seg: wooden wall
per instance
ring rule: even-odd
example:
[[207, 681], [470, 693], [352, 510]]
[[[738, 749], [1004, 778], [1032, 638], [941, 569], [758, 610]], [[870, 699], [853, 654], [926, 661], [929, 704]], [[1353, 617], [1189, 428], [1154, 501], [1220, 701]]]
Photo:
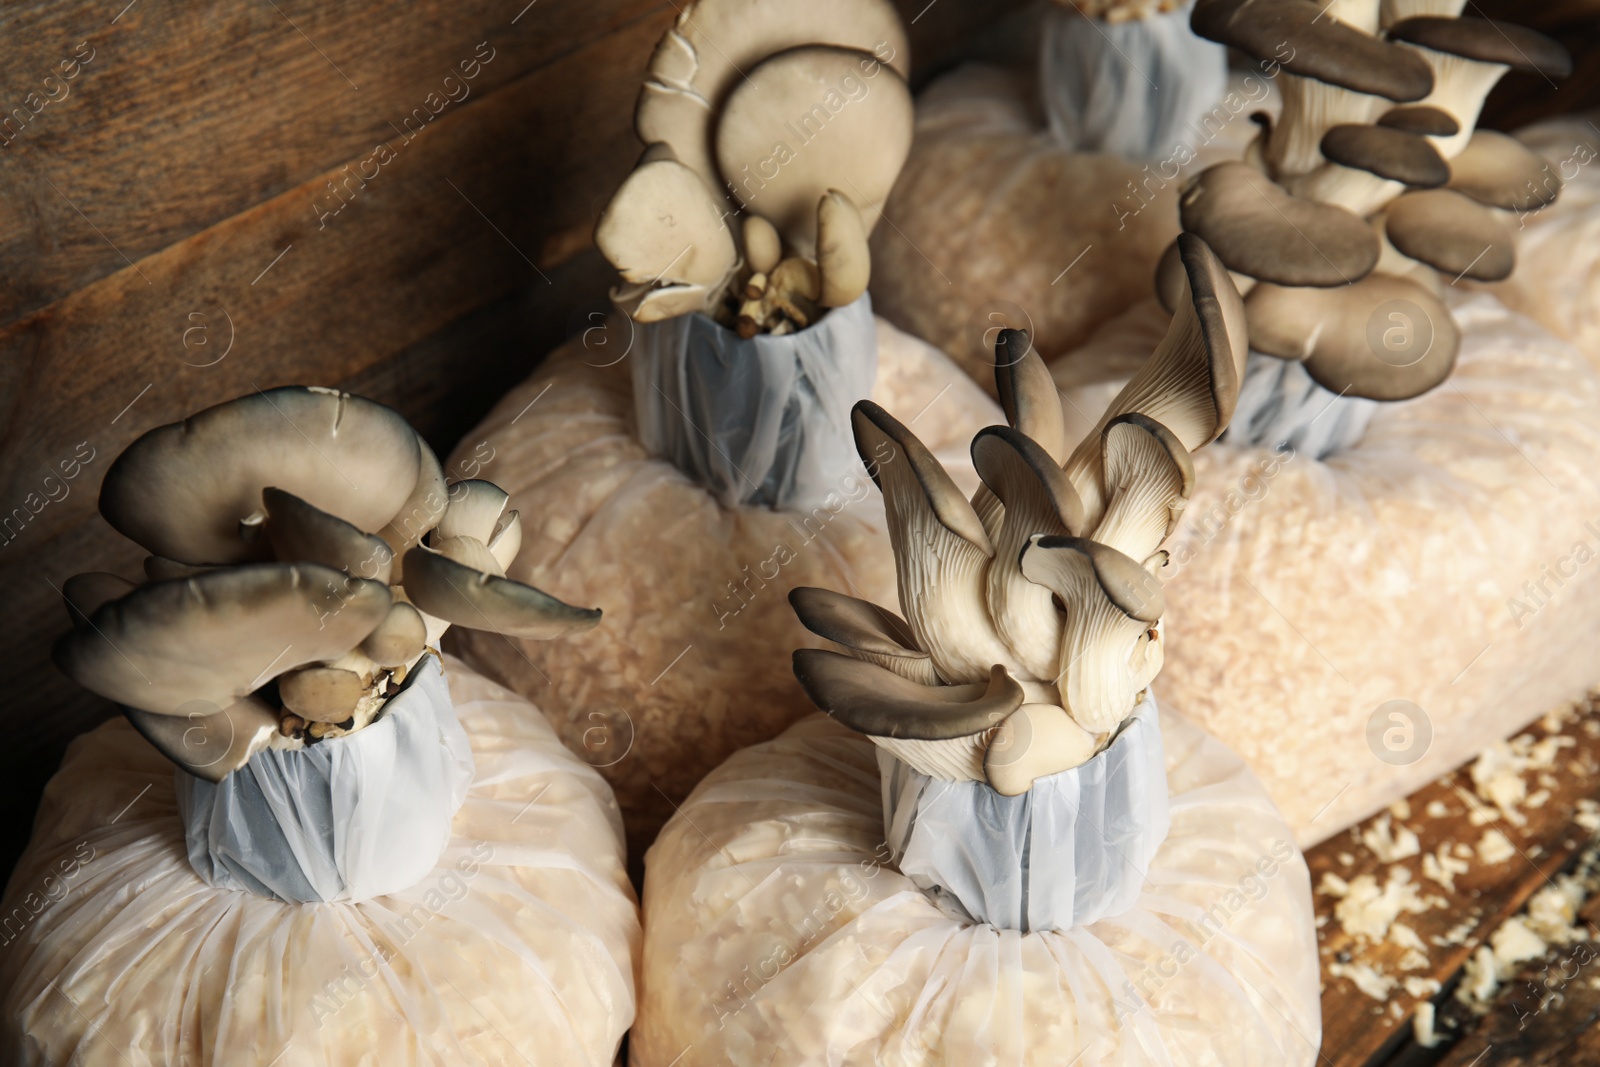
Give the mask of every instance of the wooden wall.
[[[650, 51], [677, 11], [659, 0], [448, 0], [319, 4], [298, 0], [205, 4], [174, 0], [9, 2], [0, 17], [0, 491], [0, 641], [12, 670], [0, 719], [0, 781], [16, 801], [0, 833], [0, 870], [7, 870], [28, 834], [34, 800], [69, 740], [113, 711], [69, 682], [49, 664], [49, 646], [68, 626], [57, 589], [68, 575], [88, 568], [138, 573], [141, 554], [97, 517], [99, 479], [117, 453], [141, 432], [237, 394], [288, 383], [336, 384], [398, 406], [443, 454], [537, 359], [603, 303], [611, 274], [590, 243], [594, 219], [640, 150], [630, 130], [634, 98]], [[949, 61], [975, 31], [1020, 0], [904, 0], [920, 79]]]

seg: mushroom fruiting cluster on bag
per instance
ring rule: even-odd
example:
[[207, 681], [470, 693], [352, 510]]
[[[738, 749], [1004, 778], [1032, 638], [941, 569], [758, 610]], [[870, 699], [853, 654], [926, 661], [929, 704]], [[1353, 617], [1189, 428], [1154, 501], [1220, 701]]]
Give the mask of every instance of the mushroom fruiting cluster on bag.
[[[1454, 367], [1461, 336], [1441, 295], [1461, 278], [1498, 282], [1515, 267], [1510, 213], [1533, 211], [1554, 201], [1562, 182], [1545, 161], [1507, 135], [1474, 130], [1484, 98], [1504, 73], [1515, 68], [1555, 78], [1570, 74], [1571, 60], [1558, 43], [1523, 27], [1460, 15], [1464, 0], [1338, 0], [1329, 6], [1310, 0], [1198, 0], [1191, 21], [1196, 32], [1280, 69], [1282, 114], [1263, 129], [1242, 160], [1214, 165], [1191, 180], [1179, 199], [1183, 227], [1205, 239], [1242, 282], [1252, 351], [1301, 363], [1312, 381], [1335, 394], [1384, 401], [1408, 399], [1438, 386]], [[1160, 269], [1159, 290], [1170, 307], [1175, 295], [1176, 263], [1170, 250]]]
[[120, 704], [137, 729], [168, 758], [197, 777], [219, 782], [265, 748], [298, 749], [360, 730], [376, 718], [450, 624], [540, 640], [595, 626], [600, 612], [570, 606], [503, 575], [522, 541], [519, 515], [505, 509], [507, 495], [486, 481], [448, 485], [434, 453], [399, 414], [379, 403], [325, 388], [289, 386], [245, 396], [145, 433], [123, 452], [105, 476], [100, 511], [112, 526], [150, 552], [143, 585], [106, 573], [77, 574], [63, 588], [75, 629], [56, 645], [56, 663], [79, 684]]
[[851, 304], [865, 292], [871, 270], [867, 240], [910, 147], [912, 128], [908, 44], [896, 10], [887, 0], [837, 0], [790, 6], [769, 0], [701, 0], [687, 5], [655, 49], [636, 113], [636, 131], [648, 148], [600, 217], [595, 243], [624, 279], [612, 300], [635, 320], [646, 323], [703, 311], [746, 338], [762, 333], [783, 334], [806, 328], [830, 308]]
[[1162, 544], [1173, 530], [1194, 487], [1190, 453], [1218, 437], [1231, 417], [1246, 354], [1242, 304], [1227, 271], [1201, 240], [1187, 233], [1178, 240], [1187, 297], [1160, 346], [1070, 453], [1055, 385], [1024, 333], [1005, 331], [997, 355], [999, 390], [1011, 426], [986, 428], [972, 443], [973, 462], [983, 484], [970, 502], [912, 432], [869, 401], [854, 410], [857, 447], [884, 494], [904, 619], [865, 601], [818, 589], [797, 589], [790, 598], [806, 627], [849, 651], [801, 650], [794, 653], [795, 673], [813, 702], [923, 774], [951, 781], [984, 780], [1004, 796], [1025, 793], [1037, 778], [1078, 766], [1109, 744], [1162, 665]]

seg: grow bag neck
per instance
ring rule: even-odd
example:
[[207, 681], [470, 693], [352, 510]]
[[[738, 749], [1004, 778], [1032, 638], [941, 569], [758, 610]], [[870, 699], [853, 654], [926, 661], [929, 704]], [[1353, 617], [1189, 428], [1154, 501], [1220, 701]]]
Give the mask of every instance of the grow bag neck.
[[916, 772], [880, 748], [879, 752], [886, 839], [899, 869], [953, 917], [1026, 933], [1083, 926], [1128, 910], [1137, 899], [1154, 855], [1168, 833], [1170, 822], [1164, 753], [1158, 710], [1148, 694], [1109, 746], [1080, 767], [1037, 779], [1031, 790], [1014, 798], [1003, 796], [983, 782], [938, 780]]
[[782, 336], [760, 335], [745, 339], [701, 313], [641, 325], [632, 370], [637, 437], [651, 453], [669, 460], [728, 507], [756, 506], [810, 511], [832, 494], [848, 491], [851, 476], [864, 476], [852, 444], [850, 408], [870, 393], [877, 369], [876, 327], [868, 294], [833, 310], [802, 331]]
[[359, 731], [297, 750], [266, 749], [217, 784], [177, 771], [178, 812], [185, 823], [189, 863], [207, 885], [293, 902], [359, 901], [409, 888], [431, 872], [449, 839], [451, 819], [464, 800], [474, 769], [469, 742], [458, 722], [439, 656], [429, 653], [413, 669], [404, 689], [386, 703], [381, 717]]
[[1357, 444], [1363, 437], [1380, 402], [1355, 396], [1337, 394], [1314, 382], [1301, 363], [1251, 351], [1233, 417], [1220, 441], [1238, 447], [1292, 448], [1296, 454], [1320, 460]]

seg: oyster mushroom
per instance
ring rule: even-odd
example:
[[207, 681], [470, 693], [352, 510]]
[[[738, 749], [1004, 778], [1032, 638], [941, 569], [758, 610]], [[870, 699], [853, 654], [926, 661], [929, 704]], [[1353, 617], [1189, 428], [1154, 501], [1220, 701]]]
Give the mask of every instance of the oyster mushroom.
[[100, 512], [114, 528], [156, 555], [188, 565], [239, 563], [266, 557], [266, 544], [241, 539], [240, 522], [264, 515], [263, 490], [273, 485], [362, 530], [383, 529], [410, 499], [420, 471], [420, 441], [401, 415], [384, 405], [330, 389], [288, 386], [249, 395], [205, 410], [184, 421], [152, 429], [130, 445], [109, 467], [100, 493]]
[[[1453, 368], [1459, 344], [1459, 331], [1447, 307], [1428, 289], [1414, 280], [1377, 271], [1349, 287], [1308, 290], [1259, 284], [1245, 300], [1253, 342], [1259, 351], [1279, 358], [1304, 361], [1311, 378], [1330, 392], [1383, 401], [1403, 400], [1423, 394], [1445, 380]], [[1387, 319], [1378, 323], [1378, 352], [1368, 334], [1375, 311], [1392, 302], [1401, 302]], [[1417, 311], [1426, 321], [1410, 321]]]
[[1461, 125], [1458, 133], [1441, 139], [1441, 151], [1450, 158], [1458, 154], [1470, 137], [1487, 94], [1507, 71], [1514, 69], [1535, 72], [1549, 78], [1566, 78], [1572, 71], [1570, 56], [1560, 44], [1540, 33], [1518, 25], [1478, 18], [1423, 15], [1402, 19], [1387, 28], [1387, 37], [1423, 57], [1434, 71], [1434, 87], [1423, 103], [1449, 113]]
[[1479, 130], [1474, 132], [1463, 150], [1449, 162], [1450, 175], [1448, 187], [1488, 207], [1514, 211], [1533, 211], [1555, 202], [1563, 185], [1562, 180], [1544, 159], [1513, 138], [1493, 131]]
[[206, 781], [219, 782], [229, 774], [245, 766], [256, 753], [268, 747], [280, 730], [280, 716], [271, 706], [257, 696], [248, 696], [220, 710], [213, 710], [203, 701], [194, 701], [183, 714], [157, 714], [135, 708], [124, 708], [124, 713], [136, 730], [155, 748], [175, 764], [189, 773]]
[[1092, 431], [1073, 451], [1064, 468], [1083, 501], [1085, 521], [1091, 528], [1100, 522], [1106, 503], [1099, 435], [1114, 418], [1132, 412], [1142, 413], [1171, 430], [1183, 447], [1192, 452], [1220, 436], [1232, 416], [1248, 351], [1246, 318], [1241, 297], [1222, 263], [1201, 238], [1185, 233], [1177, 239], [1188, 297], [1182, 301], [1159, 347], [1113, 400]]
[[380, 582], [350, 577], [332, 568], [310, 563], [258, 563], [220, 569], [186, 578], [148, 584], [98, 608], [89, 618], [90, 625], [64, 636], [53, 649], [59, 669], [84, 687], [114, 702], [156, 714], [184, 715], [183, 707], [197, 700], [223, 709], [246, 697], [267, 680], [290, 669], [334, 659], [358, 645], [383, 620], [392, 599], [388, 588]]
[[1388, 207], [1385, 227], [1388, 238], [1400, 253], [1434, 267], [1453, 278], [1463, 276], [1482, 281], [1499, 281], [1510, 275], [1515, 265], [1514, 239], [1509, 227], [1489, 209], [1456, 191], [1442, 189], [1406, 194]]
[[1380, 246], [1362, 217], [1342, 207], [1295, 196], [1246, 163], [1228, 162], [1212, 166], [1192, 179], [1180, 196], [1180, 216], [1184, 229], [1204, 239], [1228, 269], [1280, 285], [1327, 286], [1346, 284], [1369, 273], [1377, 263]]
[[1096, 734], [1110, 731], [1132, 712], [1140, 694], [1160, 667], [1161, 645], [1151, 631], [1165, 609], [1160, 582], [1137, 562], [1110, 547], [1085, 538], [1035, 537], [1022, 557], [1022, 570], [1028, 579], [1051, 590], [1070, 606], [1060, 648], [1059, 686], [1063, 706], [1079, 726]]
[[1319, 145], [1326, 130], [1338, 124], [1367, 122], [1390, 101], [1406, 103], [1423, 100], [1433, 87], [1433, 74], [1426, 61], [1413, 53], [1374, 36], [1362, 27], [1324, 16], [1324, 5], [1310, 0], [1197, 0], [1190, 21], [1196, 34], [1238, 49], [1261, 63], [1281, 64], [1282, 113], [1265, 145], [1265, 160], [1275, 175], [1286, 176], [1307, 173], [1320, 163]]
[[[972, 442], [973, 462], [983, 483], [971, 505], [913, 433], [866, 400], [853, 411], [858, 448], [883, 493], [904, 618], [857, 598], [817, 589], [794, 589], [789, 600], [806, 628], [844, 648], [844, 654], [804, 648], [793, 655], [796, 678], [813, 702], [918, 772], [949, 781], [984, 781], [1006, 796], [1026, 792], [1038, 778], [1078, 766], [1108, 744], [1161, 667], [1163, 595], [1159, 578], [1128, 552], [1156, 562], [1194, 486], [1185, 433], [1197, 448], [1224, 430], [1236, 391], [1244, 312], [1224, 267], [1197, 237], [1180, 237], [1188, 321], [1176, 321], [1168, 339], [1063, 466], [1024, 426], [1060, 441], [1061, 415], [1048, 374], [1024, 333], [1003, 331], [997, 345], [996, 374], [1011, 426], [985, 428]], [[1097, 506], [1092, 521], [1069, 476], [1079, 455], [1092, 459]], [[1163, 412], [1184, 428], [1171, 430], [1150, 412]]]

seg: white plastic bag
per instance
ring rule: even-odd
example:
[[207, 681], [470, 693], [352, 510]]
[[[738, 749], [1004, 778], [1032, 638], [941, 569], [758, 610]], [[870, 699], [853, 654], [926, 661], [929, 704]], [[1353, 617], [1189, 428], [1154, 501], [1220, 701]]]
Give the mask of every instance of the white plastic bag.
[[[1172, 541], [1165, 578], [1167, 655], [1161, 678], [1162, 695], [1246, 759], [1283, 810], [1302, 845], [1309, 846], [1415, 791], [1594, 683], [1600, 607], [1600, 376], [1572, 346], [1487, 295], [1449, 292], [1462, 340], [1456, 371], [1441, 387], [1410, 401], [1377, 405], [1360, 441], [1321, 460], [1295, 448], [1244, 447], [1221, 441], [1193, 454], [1198, 488]], [[1140, 307], [1052, 366], [1072, 433], [1160, 337], [1166, 317]], [[1111, 380], [1095, 383], [1096, 366]]]
[[1184, 182], [1213, 162], [1238, 157], [1257, 130], [1249, 115], [1277, 109], [1273, 83], [1258, 74], [1236, 76], [1205, 117], [1153, 159], [1137, 161], [1097, 151], [1072, 152], [1045, 128], [1032, 81], [991, 67], [968, 65], [942, 77], [918, 96], [914, 146], [883, 212], [895, 225], [878, 227], [872, 238], [872, 294], [878, 314], [944, 350], [987, 390], [994, 388], [994, 331], [1001, 326], [1025, 329], [1047, 360], [1085, 342], [1097, 327], [1153, 292], [1156, 263], [1179, 231], [1177, 197]]
[[468, 739], [457, 721], [439, 657], [427, 655], [416, 665], [403, 690], [385, 704], [381, 718], [357, 732], [294, 751], [265, 750], [217, 784], [175, 771], [176, 793], [191, 865], [208, 885], [291, 901], [361, 901], [410, 888], [428, 875], [451, 838], [451, 820], [465, 799], [474, 771]]
[[945, 781], [920, 774], [880, 747], [885, 832], [895, 867], [955, 918], [1025, 932], [1065, 930], [1127, 912], [1142, 889], [1152, 859], [1170, 827], [1162, 738], [1154, 699], [1149, 697], [1137, 707], [1109, 747], [1078, 767], [1036, 779], [1030, 791], [1008, 798], [982, 781]]
[[1189, 25], [1192, 4], [1184, 4], [1178, 10], [1115, 22], [1084, 15], [1076, 4], [1057, 3], [1044, 7], [1040, 61], [1040, 94], [1051, 131], [1062, 146], [1078, 152], [1105, 153], [1143, 162], [1164, 160], [1175, 146], [1194, 136], [1193, 127], [1228, 90], [1227, 48], [1194, 34]]
[[[852, 453], [848, 428], [831, 431], [850, 460], [818, 502], [805, 510], [723, 506], [712, 491], [644, 447], [637, 433], [630, 323], [613, 320], [607, 328], [563, 345], [465, 437], [446, 467], [457, 477], [485, 477], [506, 489], [523, 522], [524, 542], [508, 573], [567, 601], [603, 608], [604, 625], [558, 642], [510, 641], [493, 634], [452, 632], [451, 639], [474, 666], [538, 702], [567, 744], [613, 783], [637, 856], [700, 777], [741, 747], [770, 738], [814, 708], [795, 684], [786, 656], [771, 651], [823, 644], [800, 625], [786, 599], [787, 590], [802, 585], [841, 589], [881, 602], [894, 602], [895, 574], [879, 495]], [[876, 320], [877, 372], [870, 396], [920, 434], [969, 494], [978, 485], [967, 448], [977, 429], [1005, 421], [997, 405], [936, 349]]]
[[705, 486], [724, 506], [760, 505], [806, 511], [822, 503], [842, 474], [858, 466], [850, 435], [850, 407], [869, 393], [876, 373], [876, 339], [870, 299], [865, 293], [851, 305], [831, 311], [808, 329], [782, 336], [760, 334], [744, 340], [702, 313], [637, 326], [639, 342], [631, 362], [639, 439], [652, 454], [664, 457]]
[[624, 873], [620, 820], [605, 783], [562, 747], [536, 708], [451, 661], [445, 668], [459, 719], [471, 738], [477, 773], [453, 824], [454, 835], [431, 873], [414, 887], [362, 903], [293, 904], [205, 884], [190, 867], [172, 786], [172, 766], [119, 718], [76, 740], [44, 794], [32, 841], [13, 875], [4, 904], [7, 943], [0, 953], [0, 1061], [22, 1067], [179, 1067], [183, 1065], [314, 1067], [505, 1064], [535, 1052], [542, 1062], [609, 1067], [634, 1013], [633, 971], [640, 935], [634, 898]]
[[1134, 906], [1118, 916], [1060, 932], [1024, 933], [952, 919], [887, 861], [875, 745], [819, 715], [772, 741], [740, 753], [704, 780], [646, 857], [646, 938], [639, 1018], [629, 1042], [632, 1067], [720, 1065], [991, 1065], [1221, 1067], [1310, 1067], [1321, 1033], [1317, 955], [1308, 871], [1281, 817], [1238, 757], [1176, 715], [1160, 713], [1172, 826]]

